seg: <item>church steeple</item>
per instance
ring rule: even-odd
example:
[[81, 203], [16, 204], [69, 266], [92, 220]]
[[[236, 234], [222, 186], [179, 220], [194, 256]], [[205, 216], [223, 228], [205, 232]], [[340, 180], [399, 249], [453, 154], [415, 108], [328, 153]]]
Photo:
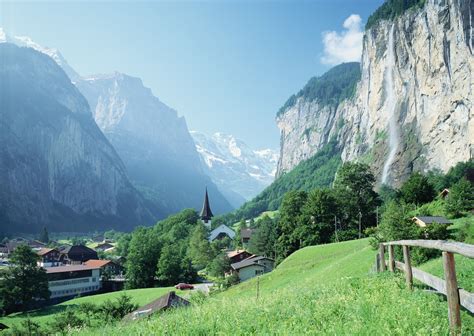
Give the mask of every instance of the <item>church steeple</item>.
[[207, 188], [206, 186], [205, 197], [203, 207], [200, 214], [201, 219], [206, 226], [209, 227], [211, 226], [211, 220], [213, 216], [214, 216], [210, 207], [208, 193]]

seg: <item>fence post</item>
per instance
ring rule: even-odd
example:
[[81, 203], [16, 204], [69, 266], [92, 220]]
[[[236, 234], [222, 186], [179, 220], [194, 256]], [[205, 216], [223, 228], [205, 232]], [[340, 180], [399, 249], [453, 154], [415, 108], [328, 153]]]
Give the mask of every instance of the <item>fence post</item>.
[[386, 271], [385, 256], [384, 257], [385, 249], [385, 248], [383, 244], [379, 244], [379, 250], [380, 258], [381, 272], [382, 272]]
[[388, 245], [389, 261], [389, 268], [390, 272], [395, 272], [395, 265], [394, 250], [394, 246], [392, 245]]
[[451, 333], [455, 335], [460, 334], [461, 327], [460, 306], [460, 301], [457, 280], [455, 268], [455, 262], [453, 253], [449, 252], [443, 252], [443, 260], [444, 272], [446, 284], [446, 290], [448, 306], [448, 310]]
[[408, 288], [412, 289], [413, 285], [413, 277], [411, 264], [409, 247], [404, 245], [403, 247], [404, 264], [406, 280], [406, 285], [407, 283]]
[[375, 270], [377, 273], [380, 272], [380, 256], [378, 252], [375, 257]]

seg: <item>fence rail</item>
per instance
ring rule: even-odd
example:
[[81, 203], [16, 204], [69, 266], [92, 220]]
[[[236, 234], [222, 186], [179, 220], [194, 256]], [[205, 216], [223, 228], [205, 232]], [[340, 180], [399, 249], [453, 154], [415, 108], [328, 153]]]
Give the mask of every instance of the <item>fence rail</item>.
[[[450, 242], [438, 240], [402, 240], [383, 243], [379, 244], [379, 253], [377, 254], [376, 267], [379, 272], [385, 271], [388, 267], [389, 271], [393, 272], [397, 269], [405, 272], [406, 283], [409, 288], [413, 288], [413, 278], [429, 286], [447, 297], [448, 307], [448, 316], [452, 335], [461, 333], [461, 324], [460, 307], [462, 306], [473, 314], [474, 312], [474, 294], [458, 287], [455, 266], [454, 253], [456, 253], [474, 259], [474, 245], [456, 242]], [[410, 247], [420, 247], [441, 250], [443, 255], [444, 280], [431, 274], [411, 266]], [[394, 246], [402, 246], [404, 263], [395, 260], [394, 250]], [[388, 247], [388, 266], [385, 260], [385, 248]]]

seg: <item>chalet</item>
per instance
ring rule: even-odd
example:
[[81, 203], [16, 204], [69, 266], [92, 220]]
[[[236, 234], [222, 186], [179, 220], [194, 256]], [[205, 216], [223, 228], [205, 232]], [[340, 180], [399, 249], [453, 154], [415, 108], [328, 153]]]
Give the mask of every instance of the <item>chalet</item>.
[[149, 316], [160, 311], [164, 311], [168, 309], [182, 306], [186, 306], [190, 305], [190, 302], [180, 297], [173, 291], [171, 291], [152, 302], [146, 305], [141, 307], [134, 311], [126, 315], [123, 319], [125, 321], [132, 321], [136, 320], [140, 318]]
[[113, 245], [108, 242], [106, 242], [98, 244], [95, 248], [96, 251], [106, 251], [114, 248], [114, 245]]
[[250, 228], [243, 228], [240, 230], [241, 240], [242, 244], [248, 244], [250, 240], [250, 239], [253, 234], [255, 230]]
[[72, 246], [69, 246], [61, 250], [60, 251], [60, 261], [64, 264], [79, 265], [91, 259], [99, 259], [96, 251], [87, 247], [83, 245], [76, 245]]
[[48, 279], [48, 286], [51, 293], [51, 298], [73, 297], [79, 295], [93, 293], [101, 289], [100, 274], [100, 267], [83, 265], [65, 265], [67, 266], [50, 267], [46, 268], [47, 277]]
[[118, 276], [123, 274], [123, 267], [114, 262], [110, 260], [100, 260], [92, 259], [85, 262], [84, 265], [92, 267], [98, 267], [101, 269], [101, 273], [102, 275], [106, 274], [109, 276]]
[[230, 239], [234, 239], [235, 235], [235, 232], [227, 226], [223, 224], [216, 228], [217, 229], [212, 230], [209, 236], [209, 241], [224, 239], [225, 237], [229, 237]]
[[227, 253], [227, 256], [230, 260], [231, 263], [236, 263], [248, 258], [253, 255], [250, 254], [250, 253], [245, 250], [236, 250], [232, 251], [228, 251]]
[[273, 259], [261, 256], [253, 256], [251, 257], [239, 262], [231, 264], [232, 273], [238, 275], [240, 281], [244, 281], [249, 279], [263, 274], [272, 271], [274, 266], [274, 261]]
[[211, 227], [211, 221], [213, 216], [212, 209], [211, 211], [209, 200], [207, 188], [206, 188], [204, 201], [202, 211], [201, 209], [200, 217], [203, 223], [206, 227], [210, 229]]
[[43, 248], [36, 252], [37, 253], [39, 257], [38, 266], [43, 267], [48, 267], [59, 266], [60, 262], [60, 253], [57, 249], [49, 248]]
[[412, 220], [420, 227], [425, 227], [433, 223], [444, 224], [449, 225], [453, 223], [444, 217], [440, 216], [416, 216], [418, 217], [413, 217]]

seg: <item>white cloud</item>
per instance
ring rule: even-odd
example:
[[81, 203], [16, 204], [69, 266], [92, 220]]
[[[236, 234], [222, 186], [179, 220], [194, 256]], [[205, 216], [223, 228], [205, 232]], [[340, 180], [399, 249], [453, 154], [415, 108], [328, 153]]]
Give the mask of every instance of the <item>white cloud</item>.
[[361, 25], [361, 17], [356, 14], [352, 14], [343, 23], [344, 30], [340, 32], [334, 31], [328, 31], [323, 33], [322, 35], [324, 47], [324, 54], [321, 58], [322, 64], [334, 65], [345, 62], [360, 61], [362, 51], [363, 33]]

